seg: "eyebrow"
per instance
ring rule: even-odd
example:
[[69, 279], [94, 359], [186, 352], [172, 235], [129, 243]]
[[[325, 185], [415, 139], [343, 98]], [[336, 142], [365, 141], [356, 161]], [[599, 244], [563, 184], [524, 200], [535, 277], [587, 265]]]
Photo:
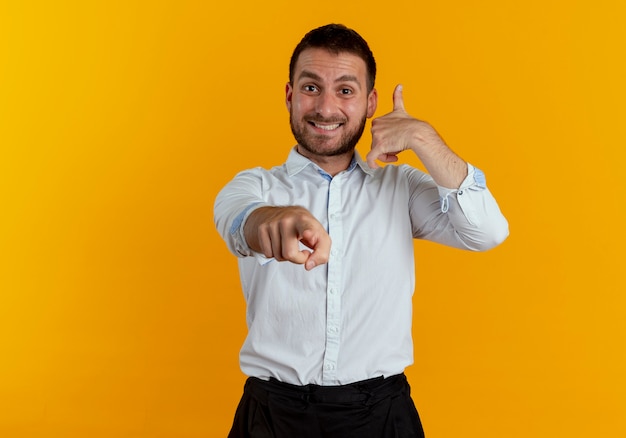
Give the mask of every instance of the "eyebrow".
[[[340, 82], [353, 82], [357, 84], [361, 89], [361, 85], [357, 77], [353, 75], [346, 74], [341, 76], [334, 81], [335, 83]], [[309, 78], [317, 81], [321, 81], [323, 79], [319, 75], [313, 72], [307, 70], [303, 70], [299, 75], [299, 79], [305, 78]]]

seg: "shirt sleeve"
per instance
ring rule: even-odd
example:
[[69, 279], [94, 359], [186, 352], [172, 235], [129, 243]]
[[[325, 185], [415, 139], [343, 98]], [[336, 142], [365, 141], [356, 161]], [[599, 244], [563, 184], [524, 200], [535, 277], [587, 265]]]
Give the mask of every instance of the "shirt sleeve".
[[476, 251], [483, 251], [495, 247], [505, 240], [509, 233], [507, 220], [503, 216], [495, 199], [487, 187], [484, 173], [468, 163], [468, 175], [457, 190], [437, 186], [431, 177], [414, 169], [409, 173], [409, 182], [411, 193], [410, 210], [414, 237], [433, 241], [458, 248]]
[[252, 169], [238, 173], [218, 194], [214, 204], [214, 221], [218, 232], [222, 237], [230, 251], [238, 257], [253, 256], [264, 257], [252, 251], [247, 244], [243, 232], [243, 227], [250, 214], [258, 208], [269, 205], [264, 201], [263, 192], [263, 179], [261, 175], [261, 169]]

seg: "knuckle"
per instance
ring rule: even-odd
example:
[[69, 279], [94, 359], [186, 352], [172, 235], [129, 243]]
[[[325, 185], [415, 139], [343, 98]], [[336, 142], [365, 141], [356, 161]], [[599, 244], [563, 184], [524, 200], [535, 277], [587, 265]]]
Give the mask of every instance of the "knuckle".
[[296, 251], [293, 247], [288, 247], [290, 248], [285, 248], [283, 251], [282, 257], [287, 260], [293, 260], [297, 257], [297, 253], [300, 251]]

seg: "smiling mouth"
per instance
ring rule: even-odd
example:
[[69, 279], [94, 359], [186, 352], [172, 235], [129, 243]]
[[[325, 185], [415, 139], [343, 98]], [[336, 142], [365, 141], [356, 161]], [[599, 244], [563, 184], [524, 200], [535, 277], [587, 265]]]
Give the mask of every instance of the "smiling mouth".
[[343, 125], [343, 123], [325, 124], [317, 123], [309, 120], [309, 124], [317, 128], [327, 131], [331, 131], [336, 129]]

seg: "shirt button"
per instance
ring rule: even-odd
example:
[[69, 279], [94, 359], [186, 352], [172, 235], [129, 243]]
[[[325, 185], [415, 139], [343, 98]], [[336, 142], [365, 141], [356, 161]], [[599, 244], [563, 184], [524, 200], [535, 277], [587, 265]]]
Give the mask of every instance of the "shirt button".
[[463, 194], [463, 190], [460, 190], [458, 193], [459, 196]]
[[338, 290], [337, 292], [337, 288], [331, 288], [330, 291], [331, 294], [333, 295], [337, 294]]
[[333, 370], [335, 369], [335, 365], [331, 363], [326, 363], [324, 366], [325, 369], [328, 370]]

